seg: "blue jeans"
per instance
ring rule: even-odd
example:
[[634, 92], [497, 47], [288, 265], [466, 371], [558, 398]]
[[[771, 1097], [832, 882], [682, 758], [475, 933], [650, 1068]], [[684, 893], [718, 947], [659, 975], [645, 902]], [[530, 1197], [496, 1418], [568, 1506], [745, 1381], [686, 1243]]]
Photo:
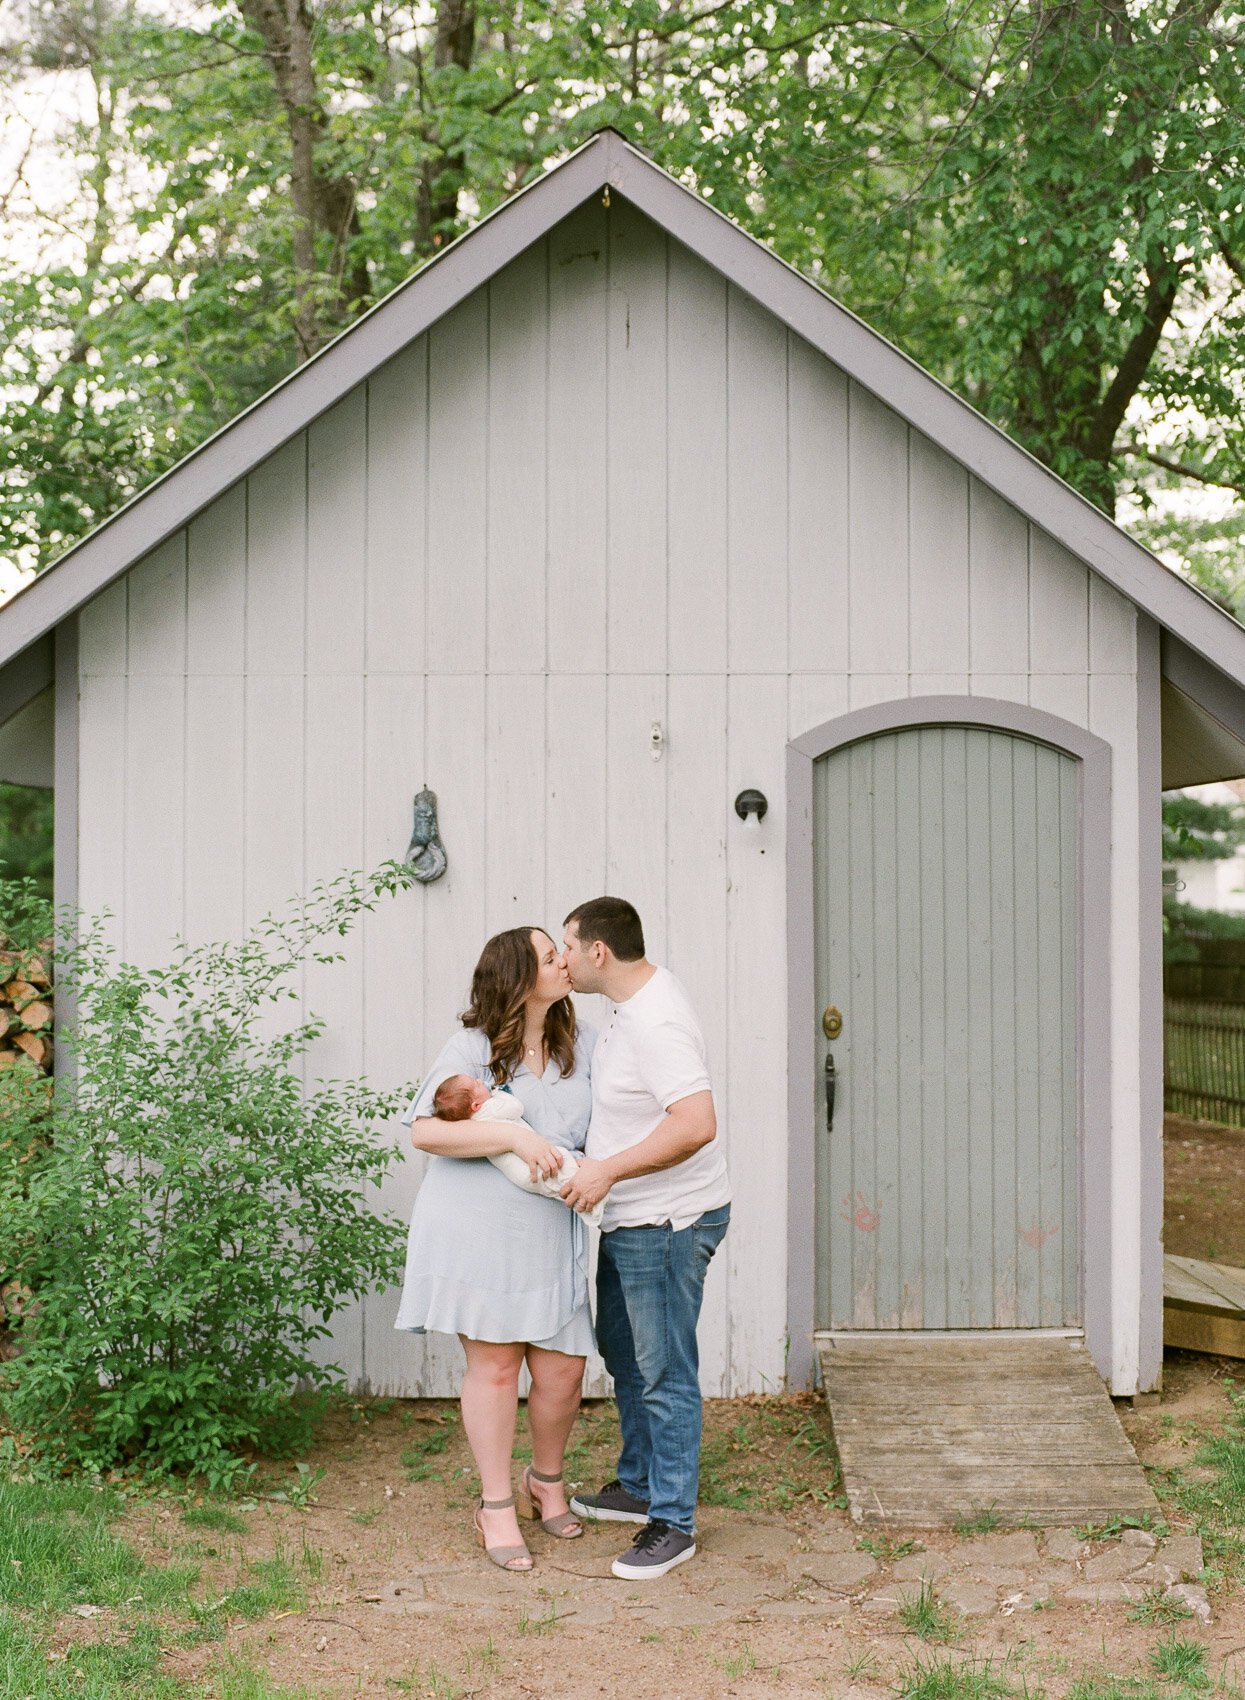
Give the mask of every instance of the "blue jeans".
[[601, 1235], [597, 1280], [597, 1340], [614, 1384], [623, 1440], [617, 1476], [625, 1491], [649, 1504], [649, 1516], [692, 1534], [698, 1487], [702, 1413], [696, 1332], [707, 1268], [728, 1227], [730, 1205], [705, 1212], [697, 1221], [676, 1233], [669, 1224], [618, 1228]]

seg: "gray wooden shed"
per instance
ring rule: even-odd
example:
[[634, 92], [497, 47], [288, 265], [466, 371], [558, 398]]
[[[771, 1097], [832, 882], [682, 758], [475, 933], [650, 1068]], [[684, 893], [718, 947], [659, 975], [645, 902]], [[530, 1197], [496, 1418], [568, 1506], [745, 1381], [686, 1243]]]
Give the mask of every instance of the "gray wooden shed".
[[[702, 1333], [705, 1391], [741, 1392], [809, 1380], [817, 1331], [1081, 1331], [1115, 1393], [1152, 1387], [1161, 1359], [1161, 1134], [1160, 787], [1245, 772], [1245, 630], [910, 360], [613, 133], [603, 133], [485, 220], [311, 361], [116, 514], [0, 610], [0, 775], [54, 785], [58, 897], [115, 913], [118, 943], [135, 960], [158, 960], [174, 935], [226, 938], [320, 876], [403, 853], [416, 789], [438, 791], [450, 873], [367, 923], [341, 971], [307, 970], [305, 1000], [330, 1021], [315, 1064], [392, 1083], [414, 1077], [455, 1021], [477, 945], [494, 928], [560, 918], [574, 902], [608, 888], [638, 902], [656, 955], [684, 978], [705, 1019], [735, 1189], [735, 1224], [712, 1276]], [[440, 1347], [393, 1335], [393, 1294], [340, 1318], [336, 1346], [357, 1383], [393, 1393], [450, 1392], [455, 1365]], [[421, 1164], [408, 1159], [387, 1201], [408, 1210]], [[751, 787], [768, 799], [759, 826], [732, 806]], [[840, 1036], [823, 1036], [826, 1007], [842, 1012]]]

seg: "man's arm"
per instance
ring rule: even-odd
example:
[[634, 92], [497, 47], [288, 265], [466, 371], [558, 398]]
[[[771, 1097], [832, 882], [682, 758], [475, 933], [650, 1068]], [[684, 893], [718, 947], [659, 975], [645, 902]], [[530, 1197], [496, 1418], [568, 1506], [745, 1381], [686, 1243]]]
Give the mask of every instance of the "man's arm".
[[589, 1209], [602, 1200], [617, 1181], [654, 1173], [680, 1164], [716, 1137], [716, 1117], [711, 1090], [704, 1090], [677, 1101], [670, 1106], [653, 1132], [635, 1145], [603, 1161], [580, 1158], [577, 1173], [562, 1189], [561, 1197], [576, 1210]]

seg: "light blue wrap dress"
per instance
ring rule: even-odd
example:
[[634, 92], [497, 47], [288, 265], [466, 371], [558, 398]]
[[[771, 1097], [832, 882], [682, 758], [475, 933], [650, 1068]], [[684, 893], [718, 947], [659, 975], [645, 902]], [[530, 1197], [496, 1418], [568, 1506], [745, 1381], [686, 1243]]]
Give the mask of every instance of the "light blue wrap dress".
[[[588, 1224], [559, 1200], [529, 1193], [514, 1185], [487, 1159], [432, 1156], [418, 1193], [411, 1220], [403, 1290], [395, 1327], [402, 1331], [455, 1333], [490, 1342], [522, 1342], [583, 1357], [596, 1349], [588, 1301]], [[590, 1060], [596, 1037], [594, 1029], [579, 1025], [573, 1073], [563, 1079], [554, 1060], [539, 1078], [522, 1065], [507, 1087], [521, 1102], [525, 1121], [552, 1144], [579, 1153], [584, 1148], [591, 1111]], [[431, 1114], [435, 1090], [448, 1076], [460, 1072], [493, 1087], [490, 1040], [478, 1029], [461, 1028], [446, 1042], [403, 1119], [406, 1123]]]

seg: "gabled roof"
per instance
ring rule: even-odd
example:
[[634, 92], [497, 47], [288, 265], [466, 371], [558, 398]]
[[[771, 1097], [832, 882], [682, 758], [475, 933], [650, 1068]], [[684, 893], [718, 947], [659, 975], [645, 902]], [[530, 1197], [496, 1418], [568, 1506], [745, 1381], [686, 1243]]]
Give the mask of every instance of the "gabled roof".
[[914, 361], [614, 132], [603, 131], [467, 232], [301, 367], [116, 512], [0, 608], [0, 667], [9, 662], [104, 588], [606, 185], [787, 325], [1116, 587], [1191, 650], [1236, 683], [1245, 683], [1245, 629]]

